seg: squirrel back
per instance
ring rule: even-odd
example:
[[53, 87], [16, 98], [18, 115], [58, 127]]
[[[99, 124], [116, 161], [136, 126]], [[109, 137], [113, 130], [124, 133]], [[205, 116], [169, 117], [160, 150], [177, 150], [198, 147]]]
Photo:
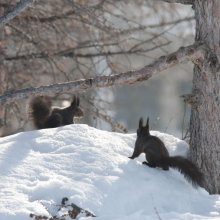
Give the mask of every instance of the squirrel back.
[[164, 170], [169, 170], [169, 167], [171, 167], [179, 170], [189, 182], [191, 182], [194, 187], [196, 188], [199, 186], [203, 187], [204, 177], [203, 175], [197, 166], [189, 160], [185, 158], [180, 156], [176, 156], [170, 157], [167, 149], [164, 144], [158, 137], [150, 135], [149, 128], [149, 119], [148, 117], [146, 126], [143, 126], [143, 118], [141, 118], [139, 122], [139, 127], [137, 130], [137, 139], [135, 144], [135, 148], [133, 154], [130, 158], [131, 159], [138, 157], [141, 153], [145, 153], [146, 159], [147, 161], [142, 162], [142, 164], [144, 164], [150, 167], [154, 168], [159, 167], [163, 169]]
[[38, 129], [48, 128], [52, 128], [66, 125], [74, 123], [73, 119], [82, 117], [84, 115], [82, 110], [79, 106], [80, 101], [79, 97], [74, 96], [70, 106], [62, 108], [56, 107], [52, 107], [52, 103], [51, 98], [50, 98], [46, 96], [39, 96], [31, 99], [29, 103], [27, 108], [28, 118], [33, 125]]

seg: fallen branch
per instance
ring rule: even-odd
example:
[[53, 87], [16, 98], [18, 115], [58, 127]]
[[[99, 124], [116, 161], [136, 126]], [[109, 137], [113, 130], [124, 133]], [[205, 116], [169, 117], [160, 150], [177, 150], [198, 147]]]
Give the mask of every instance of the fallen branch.
[[85, 215], [85, 217], [96, 217], [95, 215], [88, 211], [79, 207], [76, 205], [72, 203], [71, 204], [72, 210], [69, 210], [69, 216], [73, 219], [75, 219], [78, 215], [82, 214], [80, 215]]
[[[66, 205], [66, 203], [68, 200], [67, 196], [66, 198], [65, 196], [62, 200], [61, 204], [57, 205], [55, 205], [53, 206], [59, 207], [58, 213], [61, 209], [62, 208], [66, 208], [69, 210], [65, 210], [68, 212], [60, 217], [56, 215], [54, 216], [49, 212], [47, 207], [41, 202], [37, 199], [34, 200], [36, 200], [42, 204], [51, 217], [40, 215], [35, 215], [34, 213], [30, 213], [29, 217], [32, 218], [36, 217], [35, 218], [35, 220], [49, 219], [50, 220], [66, 220], [66, 217], [70, 217], [72, 219], [76, 219], [76, 217], [97, 217], [92, 213], [86, 210], [81, 208], [73, 203], [70, 204], [72, 205]], [[72, 208], [72, 210], [68, 209], [71, 208]]]
[[93, 78], [78, 80], [70, 82], [55, 84], [47, 86], [40, 86], [42, 87], [24, 89], [0, 96], [0, 105], [4, 106], [4, 105], [20, 100], [41, 95], [54, 95], [59, 93], [70, 92], [89, 89], [95, 89], [97, 88], [115, 86], [125, 84], [130, 84], [147, 80], [154, 75], [163, 71], [169, 68], [188, 61], [192, 61], [197, 65], [201, 64], [204, 60], [206, 55], [206, 46], [201, 43], [196, 43], [186, 47], [181, 47], [175, 52], [166, 56], [162, 56], [157, 60], [141, 69], [113, 75], [108, 75], [98, 76]]
[[20, 13], [25, 9], [36, 1], [37, 0], [20, 0], [17, 4], [10, 9], [6, 14], [0, 17], [0, 28], [2, 28], [8, 21], [12, 19]]

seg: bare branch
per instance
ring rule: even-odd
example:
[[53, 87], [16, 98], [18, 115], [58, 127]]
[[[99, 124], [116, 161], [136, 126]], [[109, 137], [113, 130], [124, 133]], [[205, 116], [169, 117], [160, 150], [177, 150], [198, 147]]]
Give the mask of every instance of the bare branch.
[[[69, 49], [64, 51], [57, 52], [50, 55], [49, 56], [48, 52], [37, 53], [33, 53], [26, 55], [17, 56], [11, 57], [5, 57], [5, 60], [10, 61], [14, 60], [33, 59], [42, 59], [55, 56], [62, 57], [68, 57], [72, 58], [76, 57], [89, 58], [94, 57], [109, 56], [127, 54], [132, 54], [143, 53], [151, 51], [162, 47], [167, 45], [171, 43], [171, 41], [168, 42], [149, 49], [143, 50], [145, 49], [139, 49], [133, 50], [137, 45], [133, 48], [128, 51], [118, 51], [114, 52], [108, 51], [109, 52], [95, 53], [81, 54], [74, 53], [74, 49], [75, 50], [79, 48], [74, 48], [71, 50]], [[108, 45], [103, 45], [103, 47], [106, 46], [110, 46]]]
[[179, 3], [187, 5], [194, 5], [194, 0], [157, 0], [159, 1], [163, 1], [169, 3]]
[[20, 30], [14, 26], [9, 24], [7, 24], [5, 25], [16, 31], [20, 34], [29, 42], [30, 42], [37, 47], [38, 46], [38, 42], [34, 41], [31, 36], [30, 37], [27, 33], [26, 35], [22, 30]]
[[182, 22], [190, 21], [195, 19], [195, 17], [193, 16], [189, 17], [188, 17], [181, 19], [169, 22], [158, 24], [154, 25], [150, 25], [147, 27], [152, 28], [160, 27], [165, 26], [166, 26], [174, 24], [178, 24]]
[[43, 86], [35, 88], [24, 89], [11, 93], [0, 96], [0, 104], [3, 105], [8, 104], [12, 102], [36, 96], [43, 95], [52, 95], [60, 93], [75, 91], [105, 87], [114, 86], [124, 84], [132, 84], [136, 82], [140, 82], [148, 79], [154, 75], [160, 72], [169, 68], [188, 61], [191, 61], [198, 65], [204, 61], [206, 53], [206, 46], [201, 43], [197, 43], [186, 47], [181, 47], [175, 52], [166, 56], [163, 56], [149, 65], [141, 69], [124, 73], [113, 75], [106, 75], [95, 77], [96, 78], [85, 79], [64, 83], [56, 84], [47, 86]]
[[39, 17], [40, 18], [31, 16], [29, 17], [24, 19], [27, 19], [25, 20], [38, 21], [43, 23], [48, 22], [52, 22], [58, 20], [67, 18], [71, 15], [74, 15], [75, 14], [75, 10], [70, 10], [72, 11], [69, 11], [63, 14], [59, 15], [55, 15], [47, 17], [41, 17], [43, 18]]
[[19, 2], [8, 11], [8, 13], [0, 17], [0, 28], [2, 28], [8, 21], [12, 19], [20, 13], [25, 9], [36, 1], [37, 0], [20, 0]]

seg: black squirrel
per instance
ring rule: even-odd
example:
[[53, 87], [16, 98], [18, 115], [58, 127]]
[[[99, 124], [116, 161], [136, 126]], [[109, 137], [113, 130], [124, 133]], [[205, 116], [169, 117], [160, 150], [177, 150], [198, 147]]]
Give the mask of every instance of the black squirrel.
[[183, 157], [179, 156], [175, 156], [169, 157], [169, 153], [164, 144], [158, 137], [150, 135], [149, 128], [149, 116], [147, 120], [146, 126], [143, 126], [143, 118], [141, 117], [139, 121], [139, 127], [137, 130], [137, 139], [135, 144], [135, 148], [133, 154], [130, 158], [131, 159], [138, 157], [141, 153], [145, 153], [147, 162], [145, 161], [141, 163], [144, 164], [150, 167], [154, 168], [159, 167], [164, 169], [162, 170], [169, 170], [169, 167], [172, 167], [178, 169], [184, 176], [188, 181], [192, 183], [192, 185], [196, 188], [199, 186], [203, 186], [204, 181], [204, 177], [203, 175], [197, 166], [189, 160]]
[[32, 98], [29, 103], [27, 108], [28, 118], [33, 125], [38, 129], [51, 128], [72, 124], [74, 124], [74, 123], [73, 119], [83, 117], [84, 113], [83, 112], [79, 107], [80, 100], [79, 97], [73, 96], [73, 100], [69, 106], [67, 107], [61, 108], [57, 107], [53, 107], [52, 104], [51, 98], [46, 96], [39, 96]]

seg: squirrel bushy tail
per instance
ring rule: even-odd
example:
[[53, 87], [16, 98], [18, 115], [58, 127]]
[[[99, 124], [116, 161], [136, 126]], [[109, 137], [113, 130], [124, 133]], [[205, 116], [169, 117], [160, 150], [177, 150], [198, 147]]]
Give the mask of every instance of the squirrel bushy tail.
[[45, 96], [38, 96], [31, 99], [28, 106], [28, 117], [30, 121], [37, 129], [41, 129], [44, 128], [44, 125], [51, 113], [52, 109], [52, 102], [50, 98]]
[[84, 114], [82, 110], [79, 106], [80, 101], [79, 97], [78, 97], [74, 95], [73, 99], [70, 105], [66, 107], [60, 108], [61, 107], [52, 106], [52, 102], [50, 97], [43, 96], [39, 96], [31, 99], [27, 108], [28, 117], [30, 121], [34, 126], [35, 128], [40, 129], [49, 128], [53, 128], [67, 125], [74, 124], [73, 118], [80, 118], [84, 116]]
[[131, 157], [128, 158], [133, 159], [137, 157], [142, 153], [145, 153], [146, 160], [141, 163], [153, 168], [159, 167], [165, 170], [169, 170], [169, 166], [170, 167], [174, 168], [181, 172], [187, 180], [196, 188], [199, 186], [203, 187], [204, 177], [202, 173], [196, 165], [189, 160], [183, 157], [179, 156], [169, 156], [169, 153], [163, 142], [157, 137], [150, 134], [149, 127], [149, 117], [145, 126], [143, 124], [143, 118], [140, 118], [139, 122], [139, 126], [137, 130], [137, 139], [135, 145], [134, 151]]
[[189, 160], [183, 157], [179, 156], [173, 156], [171, 157], [164, 157], [163, 160], [162, 160], [165, 166], [167, 165], [168, 166], [176, 169], [181, 173], [182, 173], [188, 182], [192, 182], [190, 183], [194, 186], [192, 187], [198, 188], [198, 186], [203, 187], [204, 179], [204, 177], [202, 173], [196, 165]]

